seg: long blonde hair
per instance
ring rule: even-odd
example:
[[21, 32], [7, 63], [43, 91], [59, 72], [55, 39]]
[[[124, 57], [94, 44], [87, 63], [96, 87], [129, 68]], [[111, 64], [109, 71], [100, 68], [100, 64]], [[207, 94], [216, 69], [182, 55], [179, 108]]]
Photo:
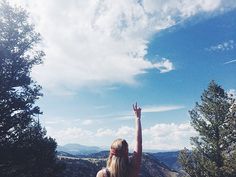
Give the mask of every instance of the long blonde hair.
[[110, 154], [107, 161], [107, 167], [110, 173], [110, 177], [128, 177], [129, 175], [129, 169], [128, 150], [128, 143], [123, 139], [115, 139], [117, 140], [113, 141], [112, 146], [111, 144]]

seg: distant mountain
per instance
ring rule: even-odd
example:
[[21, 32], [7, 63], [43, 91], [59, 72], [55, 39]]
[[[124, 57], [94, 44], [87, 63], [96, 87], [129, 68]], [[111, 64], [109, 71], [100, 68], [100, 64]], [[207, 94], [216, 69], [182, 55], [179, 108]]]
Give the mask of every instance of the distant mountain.
[[147, 153], [145, 153], [144, 155], [143, 153], [142, 160], [141, 173], [141, 177], [173, 177], [182, 176], [176, 171], [171, 169], [163, 163], [156, 158], [151, 154]]
[[171, 152], [164, 152], [152, 153], [152, 155], [158, 159], [170, 168], [174, 170], [181, 170], [181, 167], [179, 163], [178, 164], [178, 159], [179, 151], [173, 151]]
[[[106, 166], [106, 162], [108, 155], [108, 151], [104, 151], [102, 152], [96, 153], [89, 157], [89, 155], [85, 158], [78, 158], [68, 157], [68, 158], [64, 156], [59, 158], [61, 162], [62, 161], [66, 163], [66, 169], [64, 173], [65, 177], [94, 177], [99, 170]], [[172, 170], [167, 166], [151, 154], [147, 153], [143, 153], [142, 160], [141, 173], [140, 177], [181, 177], [180, 173], [174, 170]]]
[[70, 157], [74, 157], [76, 156], [69, 153], [62, 151], [57, 151], [57, 156], [61, 156]]
[[71, 154], [72, 155], [86, 155], [99, 152], [103, 150], [102, 149], [98, 147], [94, 146], [88, 146], [77, 144], [67, 144], [63, 146], [58, 146], [57, 149], [58, 152], [62, 152]]
[[[102, 148], [94, 146], [88, 146], [77, 144], [65, 144], [67, 145], [57, 147], [58, 155], [61, 156], [75, 157], [82, 158], [107, 158], [109, 154], [109, 151], [104, 151]], [[178, 157], [179, 151], [163, 152], [157, 152], [154, 150], [152, 151], [150, 151], [149, 154], [151, 154], [156, 158], [162, 162], [171, 169], [176, 170], [180, 170], [181, 168], [180, 164], [178, 162]]]

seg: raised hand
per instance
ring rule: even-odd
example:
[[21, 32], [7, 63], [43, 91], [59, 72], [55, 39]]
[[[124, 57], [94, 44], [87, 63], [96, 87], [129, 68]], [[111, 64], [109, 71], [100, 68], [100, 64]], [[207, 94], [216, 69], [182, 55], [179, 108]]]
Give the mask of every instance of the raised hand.
[[141, 117], [141, 109], [139, 106], [138, 108], [137, 101], [135, 105], [133, 103], [133, 110], [136, 117], [140, 119]]

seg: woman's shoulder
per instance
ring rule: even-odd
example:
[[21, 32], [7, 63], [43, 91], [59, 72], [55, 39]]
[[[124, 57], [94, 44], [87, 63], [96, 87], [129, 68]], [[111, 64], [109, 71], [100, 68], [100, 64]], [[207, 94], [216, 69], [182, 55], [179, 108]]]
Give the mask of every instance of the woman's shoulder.
[[97, 177], [109, 177], [109, 172], [107, 168], [104, 168], [99, 171], [98, 172], [96, 176]]
[[130, 166], [134, 169], [138, 169], [140, 167], [141, 163], [141, 154], [140, 154], [135, 151], [134, 151], [132, 155], [130, 156], [129, 157], [129, 162]]
[[129, 163], [132, 163], [137, 159], [138, 155], [138, 154], [135, 150], [132, 154], [132, 155], [129, 156]]
[[103, 171], [101, 169], [99, 172], [98, 170], [96, 177], [103, 177]]

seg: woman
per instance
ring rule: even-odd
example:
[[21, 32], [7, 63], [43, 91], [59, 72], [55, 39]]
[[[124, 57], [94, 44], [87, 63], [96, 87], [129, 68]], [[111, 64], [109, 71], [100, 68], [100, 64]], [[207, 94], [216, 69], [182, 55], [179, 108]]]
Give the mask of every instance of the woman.
[[137, 177], [139, 173], [140, 169], [142, 152], [142, 141], [141, 118], [141, 108], [137, 106], [137, 102], [133, 107], [134, 112], [135, 116], [135, 124], [136, 128], [135, 133], [135, 144], [134, 151], [132, 157], [128, 158], [128, 143], [123, 139], [118, 139], [113, 142], [110, 149], [110, 154], [107, 161], [107, 167], [103, 169], [98, 172], [96, 177]]

